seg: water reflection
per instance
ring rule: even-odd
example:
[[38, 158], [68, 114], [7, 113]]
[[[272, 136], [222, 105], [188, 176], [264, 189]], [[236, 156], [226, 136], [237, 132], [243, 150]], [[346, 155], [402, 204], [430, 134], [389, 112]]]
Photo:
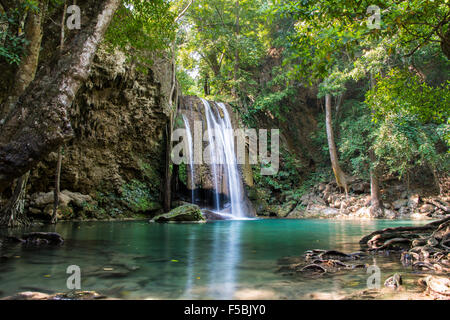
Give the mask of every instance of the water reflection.
[[209, 267], [210, 273], [209, 271], [208, 295], [214, 299], [232, 299], [234, 294], [237, 281], [237, 271], [240, 261], [240, 245], [242, 221], [232, 221], [227, 228], [224, 223], [216, 223], [213, 228], [213, 243]]
[[[359, 283], [363, 286], [367, 277], [364, 271], [352, 273], [349, 278], [327, 278], [310, 281], [294, 281], [275, 272], [277, 259], [286, 256], [299, 256], [306, 250], [314, 248], [343, 250], [348, 252], [359, 250], [358, 242], [361, 237], [375, 230], [393, 226], [419, 224], [424, 222], [376, 221], [364, 222], [348, 221], [303, 220], [265, 220], [261, 221], [227, 221], [196, 225], [163, 225], [134, 222], [64, 223], [56, 226], [56, 231], [62, 234], [67, 242], [60, 248], [39, 248], [16, 246], [5, 248], [0, 247], [0, 255], [9, 258], [0, 260], [0, 297], [22, 291], [35, 290], [46, 292], [57, 292], [66, 291], [66, 268], [70, 265], [80, 265], [82, 272], [82, 290], [95, 290], [107, 295], [120, 298], [189, 299], [230, 299], [242, 297], [242, 293], [266, 292], [269, 297], [273, 293], [287, 299], [302, 298], [312, 292], [332, 292], [349, 287], [348, 283]], [[381, 266], [385, 258], [378, 258], [373, 262]], [[53, 227], [43, 227], [42, 231], [53, 231]], [[111, 272], [104, 271], [105, 267], [115, 269]], [[383, 275], [389, 273], [391, 269], [383, 270]]]

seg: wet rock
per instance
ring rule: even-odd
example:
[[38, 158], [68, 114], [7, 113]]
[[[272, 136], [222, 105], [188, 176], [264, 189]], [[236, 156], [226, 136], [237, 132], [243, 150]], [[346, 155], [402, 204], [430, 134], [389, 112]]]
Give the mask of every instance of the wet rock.
[[229, 220], [232, 218], [225, 215], [222, 215], [217, 213], [210, 210], [204, 210], [202, 211], [203, 215], [207, 221], [216, 221], [225, 220]]
[[165, 222], [205, 222], [206, 220], [202, 214], [199, 206], [191, 204], [187, 205], [184, 205], [174, 209], [168, 213], [157, 216], [149, 222], [167, 223]]
[[399, 289], [402, 284], [402, 279], [401, 275], [396, 273], [397, 274], [395, 274], [387, 279], [384, 284], [384, 286], [395, 290]]
[[320, 253], [319, 256], [320, 258], [326, 260], [332, 259], [335, 260], [350, 260], [354, 258], [352, 256], [339, 251], [331, 250]]
[[64, 243], [64, 240], [61, 235], [57, 233], [48, 232], [34, 232], [32, 233], [25, 234], [21, 237], [27, 244], [31, 244], [40, 245], [44, 244], [59, 245]]
[[300, 272], [310, 272], [321, 273], [325, 273], [327, 272], [325, 268], [317, 264], [311, 264], [306, 266], [301, 269], [300, 268]]

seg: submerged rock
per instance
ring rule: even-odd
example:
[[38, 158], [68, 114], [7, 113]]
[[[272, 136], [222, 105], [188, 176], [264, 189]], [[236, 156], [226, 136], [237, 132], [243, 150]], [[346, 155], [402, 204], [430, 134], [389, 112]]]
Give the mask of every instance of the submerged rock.
[[211, 221], [229, 220], [231, 220], [231, 217], [226, 216], [228, 215], [224, 215], [208, 210], [203, 210], [203, 216], [204, 216], [206, 220]]
[[79, 292], [62, 293], [52, 294], [52, 295], [40, 292], [23, 292], [7, 297], [0, 299], [1, 300], [90, 300], [105, 299], [106, 297], [97, 293], [93, 291], [77, 291]]
[[21, 243], [25, 245], [34, 245], [38, 246], [43, 245], [61, 245], [65, 242], [63, 238], [60, 234], [53, 232], [34, 232], [28, 233], [22, 235], [21, 237], [9, 236], [4, 239], [4, 243], [14, 244]]
[[187, 204], [174, 209], [168, 213], [157, 216], [149, 221], [152, 222], [164, 223], [169, 222], [205, 222], [206, 220], [202, 214], [199, 206], [191, 204]]
[[385, 286], [386, 287], [391, 288], [396, 290], [399, 289], [402, 284], [402, 278], [400, 274], [397, 273], [387, 279], [384, 284]]

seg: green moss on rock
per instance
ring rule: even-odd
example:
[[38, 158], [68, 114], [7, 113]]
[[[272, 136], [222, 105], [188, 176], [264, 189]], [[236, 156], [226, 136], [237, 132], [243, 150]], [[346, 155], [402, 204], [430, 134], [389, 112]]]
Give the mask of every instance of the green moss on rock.
[[205, 222], [206, 220], [202, 214], [199, 206], [191, 204], [188, 204], [181, 206], [174, 209], [168, 213], [157, 216], [150, 222], [157, 222], [161, 223], [168, 222]]

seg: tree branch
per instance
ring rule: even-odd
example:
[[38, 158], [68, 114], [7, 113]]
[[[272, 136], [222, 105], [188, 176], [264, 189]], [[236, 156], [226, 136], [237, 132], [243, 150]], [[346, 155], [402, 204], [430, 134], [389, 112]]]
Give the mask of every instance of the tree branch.
[[192, 4], [193, 4], [194, 0], [190, 0], [190, 1], [186, 7], [182, 10], [180, 14], [176, 17], [175, 22], [176, 23], [183, 17]]

